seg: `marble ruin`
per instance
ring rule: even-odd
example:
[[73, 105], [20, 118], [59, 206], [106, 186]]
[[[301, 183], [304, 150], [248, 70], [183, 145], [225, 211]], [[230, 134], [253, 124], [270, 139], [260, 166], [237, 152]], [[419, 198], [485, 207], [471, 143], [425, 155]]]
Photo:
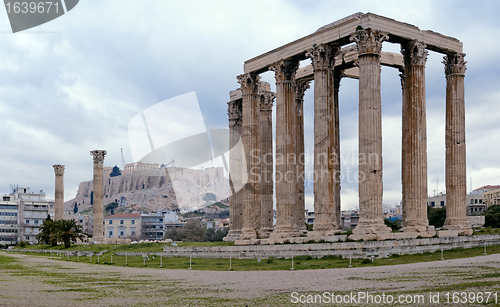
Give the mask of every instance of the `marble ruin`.
[[103, 242], [104, 238], [104, 222], [103, 203], [104, 199], [103, 188], [103, 164], [104, 158], [107, 152], [104, 150], [94, 150], [89, 153], [93, 156], [94, 169], [93, 167], [93, 236], [92, 240], [96, 242]]
[[53, 165], [54, 170], [55, 174], [55, 202], [54, 200], [55, 213], [54, 220], [56, 221], [64, 218], [64, 175], [65, 165]]
[[[370, 13], [357, 13], [325, 26], [307, 36], [246, 61], [243, 74], [237, 77], [240, 88], [232, 93], [228, 108], [230, 135], [230, 177], [233, 194], [230, 198], [230, 231], [225, 241], [237, 240], [237, 244], [264, 244], [299, 238], [307, 234], [307, 240], [332, 236], [341, 231], [340, 183], [339, 87], [342, 78], [359, 78], [359, 222], [350, 238], [356, 240], [387, 239], [429, 237], [436, 235], [434, 227], [429, 225], [427, 217], [427, 164], [425, 67], [428, 50], [444, 54], [446, 85], [446, 190], [447, 214], [445, 227], [449, 233], [469, 236], [473, 232], [466, 218], [466, 160], [464, 99], [465, 55], [460, 40]], [[402, 91], [402, 182], [403, 232], [394, 233], [384, 224], [382, 210], [383, 180], [381, 94], [381, 65], [392, 67], [400, 71]], [[304, 93], [314, 79], [314, 203], [315, 221], [313, 231], [307, 233], [304, 224], [304, 124], [302, 113]], [[272, 104], [276, 103], [276, 122], [275, 191], [273, 191]], [[276, 94], [272, 93], [268, 84], [260, 81], [259, 74], [273, 70], [276, 81]], [[401, 54], [382, 52], [382, 42], [401, 44]], [[299, 69], [299, 61], [311, 58], [311, 65]], [[276, 224], [273, 228], [273, 194], [276, 198]]]

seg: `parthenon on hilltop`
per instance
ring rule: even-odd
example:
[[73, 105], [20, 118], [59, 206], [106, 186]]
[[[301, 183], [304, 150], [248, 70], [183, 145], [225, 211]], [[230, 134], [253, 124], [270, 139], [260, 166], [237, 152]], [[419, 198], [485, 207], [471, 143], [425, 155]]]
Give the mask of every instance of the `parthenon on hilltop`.
[[[445, 146], [447, 215], [444, 228], [449, 235], [471, 235], [472, 231], [466, 217], [466, 163], [464, 80], [466, 69], [462, 44], [459, 40], [372, 13], [357, 13], [320, 28], [309, 35], [246, 61], [244, 65], [244, 73], [236, 77], [241, 87], [232, 93], [228, 108], [230, 135], [230, 177], [233, 193], [230, 199], [230, 231], [225, 240], [237, 240], [238, 244], [274, 243], [286, 241], [295, 242], [332, 236], [341, 231], [340, 184], [339, 89], [341, 78], [359, 78], [359, 221], [350, 238], [356, 240], [432, 237], [437, 233], [427, 220], [427, 162], [425, 68], [428, 50], [444, 54], [444, 69], [446, 80], [446, 125]], [[402, 188], [403, 232], [393, 234], [383, 221], [382, 202], [383, 186], [381, 93], [381, 64], [400, 70], [402, 93]], [[304, 119], [302, 114], [304, 93], [314, 79], [314, 204], [315, 220], [313, 231], [307, 233], [304, 221], [304, 160]], [[276, 122], [275, 191], [273, 191], [272, 108], [276, 102]], [[259, 74], [270, 70], [275, 72], [276, 93], [271, 92], [269, 84], [259, 81]], [[401, 54], [382, 52], [382, 42], [401, 44]], [[273, 192], [276, 199], [276, 225], [273, 227]], [[299, 61], [311, 58], [311, 65], [299, 69]]]

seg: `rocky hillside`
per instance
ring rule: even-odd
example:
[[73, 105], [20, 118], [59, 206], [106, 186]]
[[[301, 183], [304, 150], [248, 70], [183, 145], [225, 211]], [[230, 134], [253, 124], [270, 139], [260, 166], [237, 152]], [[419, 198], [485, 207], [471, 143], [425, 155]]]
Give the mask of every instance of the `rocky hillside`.
[[[228, 197], [229, 189], [229, 182], [224, 176], [222, 168], [209, 168], [202, 170], [195, 170], [171, 167], [166, 169], [140, 170], [130, 174], [104, 178], [104, 206], [115, 201], [130, 210], [155, 211], [163, 208], [178, 209], [185, 209], [202, 206], [209, 200], [222, 201]], [[90, 208], [90, 200], [93, 188], [92, 180], [80, 183], [76, 198], [65, 202], [65, 211], [72, 211], [76, 202], [80, 213]]]

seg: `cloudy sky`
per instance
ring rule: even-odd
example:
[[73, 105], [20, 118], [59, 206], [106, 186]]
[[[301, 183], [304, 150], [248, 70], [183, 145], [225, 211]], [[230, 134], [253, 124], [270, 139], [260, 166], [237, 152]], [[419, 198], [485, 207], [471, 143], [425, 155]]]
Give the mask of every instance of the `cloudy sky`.
[[[0, 109], [1, 113], [0, 192], [9, 193], [9, 183], [47, 191], [48, 198], [53, 198], [54, 182], [53, 164], [65, 164], [65, 200], [73, 198], [80, 182], [92, 179], [92, 158], [88, 151], [95, 149], [107, 149], [105, 166], [122, 165], [120, 151], [123, 147], [126, 163], [133, 162], [127, 130], [129, 121], [141, 111], [164, 100], [195, 90], [206, 125], [211, 128], [227, 128], [227, 104], [229, 91], [237, 88], [236, 76], [242, 73], [244, 61], [313, 32], [322, 26], [359, 11], [378, 14], [457, 38], [463, 42], [468, 64], [466, 84], [467, 174], [473, 188], [488, 184], [500, 184], [499, 136], [500, 64], [496, 54], [500, 47], [500, 32], [497, 19], [500, 4], [494, 1], [232, 1], [107, 0], [103, 1], [81, 1], [74, 9], [63, 16], [41, 26], [13, 34], [5, 10], [0, 10]], [[384, 203], [392, 205], [399, 203], [401, 196], [400, 170], [401, 150], [401, 96], [399, 75], [395, 69], [382, 68], [382, 83], [384, 180]], [[441, 55], [429, 51], [426, 73], [428, 138], [429, 194], [444, 190], [444, 129], [445, 81]], [[341, 143], [344, 172], [356, 172], [358, 80], [342, 79], [340, 98]], [[312, 152], [313, 120], [313, 85], [305, 96], [306, 147]], [[343, 209], [357, 207], [357, 185], [355, 181], [345, 179], [342, 186]], [[399, 46], [384, 43], [383, 51], [399, 52]], [[262, 78], [274, 87], [273, 73], [264, 73]], [[312, 187], [308, 188], [307, 208], [312, 208]]]

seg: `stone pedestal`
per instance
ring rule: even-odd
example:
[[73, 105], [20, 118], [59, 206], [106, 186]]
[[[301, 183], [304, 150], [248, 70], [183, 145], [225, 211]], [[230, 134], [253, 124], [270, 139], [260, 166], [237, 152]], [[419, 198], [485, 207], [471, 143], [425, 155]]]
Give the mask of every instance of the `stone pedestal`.
[[261, 218], [261, 200], [260, 179], [261, 175], [260, 152], [260, 98], [258, 94], [258, 90], [259, 76], [255, 74], [243, 74], [237, 77], [239, 83], [243, 94], [242, 99], [242, 115], [243, 121], [242, 130], [243, 128], [242, 136], [244, 152], [246, 163], [242, 168], [243, 176], [249, 178], [241, 191], [243, 210], [243, 224], [241, 240], [251, 240], [257, 238], [257, 232], [260, 228]]
[[54, 204], [55, 208], [55, 216], [54, 220], [56, 221], [64, 218], [64, 174], [65, 166], [63, 165], [53, 165], [54, 170], [55, 174], [55, 200]]
[[276, 84], [276, 176], [277, 224], [270, 238], [280, 238], [297, 236], [300, 234], [294, 229], [297, 201], [298, 201], [297, 180], [297, 159], [296, 155], [297, 149], [297, 132], [296, 128], [297, 118], [297, 111], [295, 99], [295, 84], [294, 79], [299, 63], [297, 60], [281, 60], [269, 68], [275, 72]]
[[339, 110], [335, 108], [334, 72], [335, 56], [340, 48], [329, 45], [319, 44], [309, 51], [306, 55], [311, 58], [314, 71], [314, 78], [315, 82], [314, 87], [314, 205], [315, 221], [313, 229], [314, 235], [332, 235], [338, 229], [336, 214], [337, 203], [340, 199], [335, 199], [336, 195], [335, 190], [336, 183], [335, 168], [334, 161], [336, 153], [339, 129], [335, 125], [337, 115], [333, 113]]
[[222, 240], [227, 241], [234, 241], [238, 239], [242, 233], [243, 221], [243, 208], [241, 200], [242, 178], [241, 170], [242, 166], [242, 162], [243, 146], [241, 137], [242, 129], [242, 101], [240, 100], [228, 102], [229, 130], [229, 145], [230, 147], [229, 152], [230, 182], [231, 196], [229, 197], [230, 207], [230, 229], [227, 236]]
[[89, 153], [93, 156], [94, 167], [93, 172], [93, 236], [92, 241], [100, 243], [104, 240], [103, 202], [104, 198], [103, 191], [103, 164], [104, 158], [107, 152], [104, 150], [94, 150]]
[[427, 161], [426, 116], [425, 77], [425, 65], [427, 57], [426, 45], [422, 42], [416, 41], [410, 41], [402, 45], [401, 50], [405, 64], [402, 78], [403, 92], [402, 123], [402, 189], [403, 231], [408, 232], [414, 232], [423, 237], [431, 237], [435, 235], [434, 226], [429, 226], [427, 216]]
[[274, 214], [273, 207], [273, 150], [272, 145], [273, 141], [272, 128], [272, 114], [273, 102], [275, 98], [275, 94], [269, 91], [261, 92], [260, 99], [260, 124], [261, 158], [261, 222], [261, 226], [258, 235], [261, 238], [267, 238], [273, 230], [273, 219]]
[[391, 229], [383, 223], [382, 198], [383, 191], [382, 174], [382, 128], [380, 82], [380, 55], [382, 42], [388, 39], [388, 35], [377, 30], [363, 29], [351, 35], [351, 40], [357, 42], [358, 54], [359, 80], [359, 202], [360, 217], [358, 224], [350, 238], [356, 240], [384, 239], [391, 236]]
[[465, 110], [464, 87], [464, 81], [466, 66], [465, 53], [454, 53], [444, 57], [446, 80], [446, 133], [445, 137], [446, 159], [446, 202], [447, 212], [444, 228], [450, 230], [457, 230], [460, 235], [471, 235], [473, 232], [467, 219], [466, 214], [466, 154], [465, 131]]

